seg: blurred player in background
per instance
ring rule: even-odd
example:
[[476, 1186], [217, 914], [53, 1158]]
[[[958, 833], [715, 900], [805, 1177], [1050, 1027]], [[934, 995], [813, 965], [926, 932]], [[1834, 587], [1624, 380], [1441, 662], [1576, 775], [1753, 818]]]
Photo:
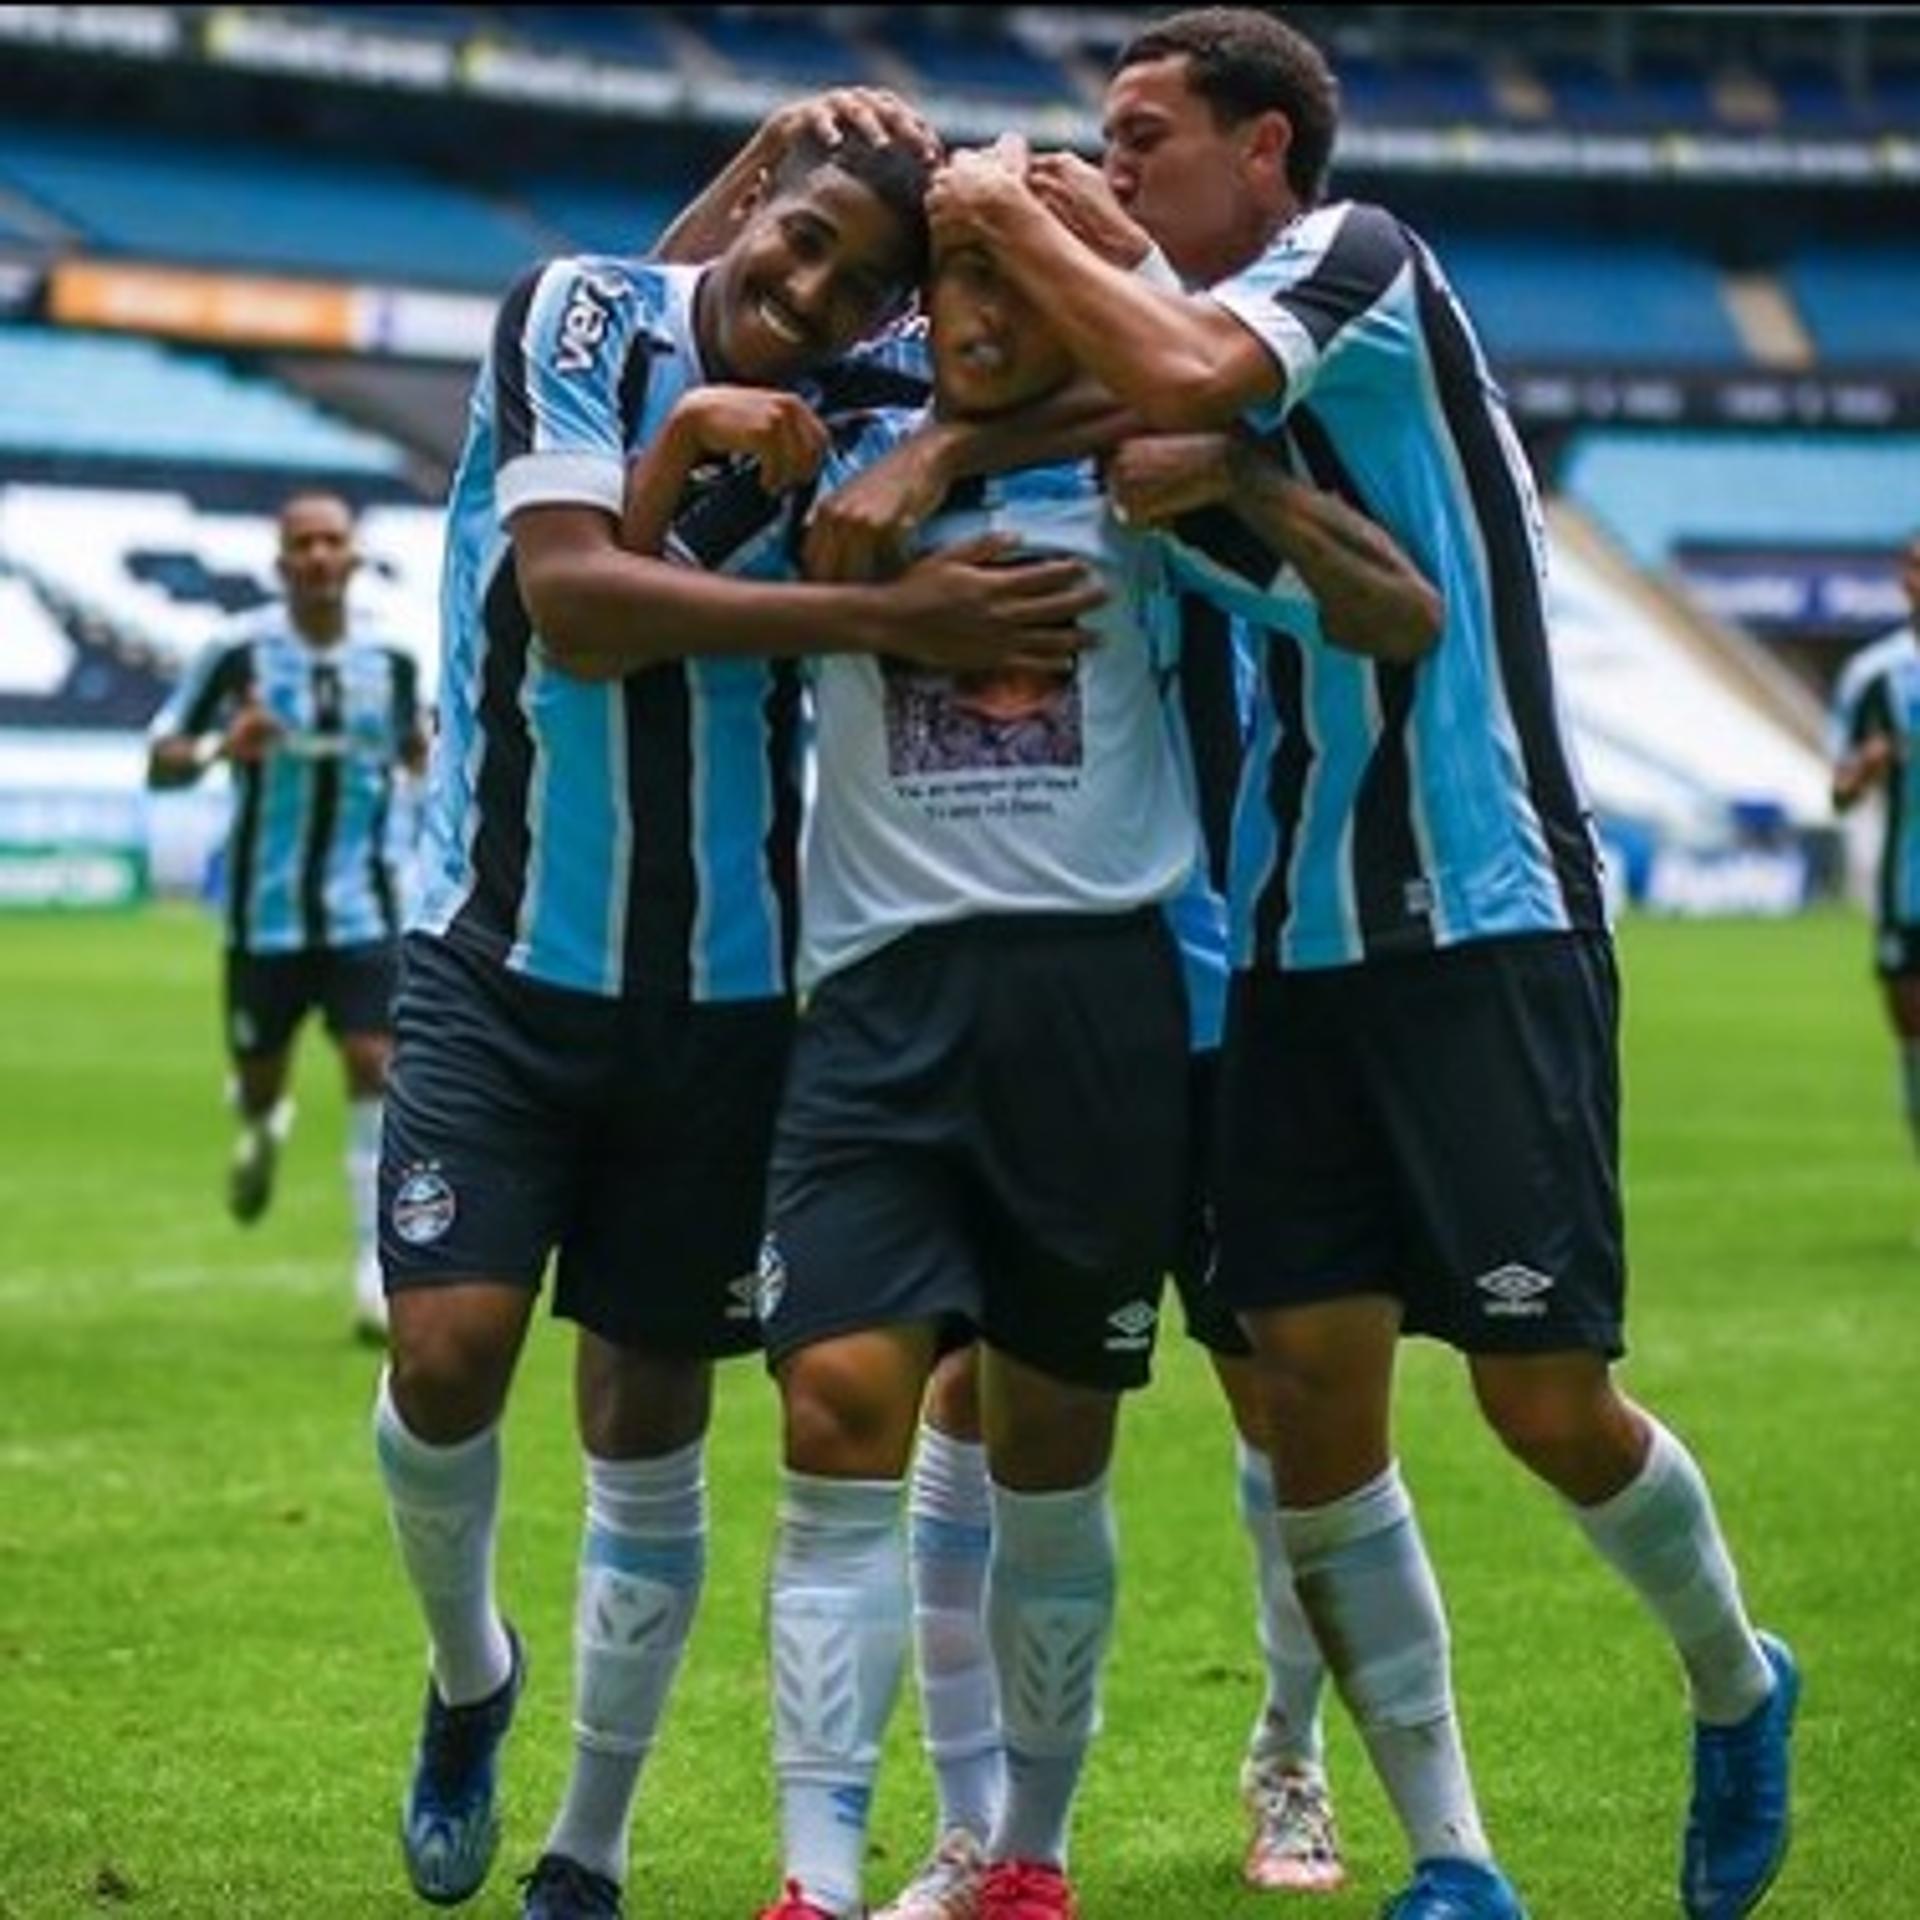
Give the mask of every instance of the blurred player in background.
[[1858, 653], [1846, 665], [1836, 687], [1833, 721], [1835, 809], [1847, 812], [1876, 787], [1884, 793], [1885, 813], [1875, 892], [1875, 966], [1883, 985], [1889, 1021], [1900, 1049], [1903, 1107], [1916, 1147], [1920, 1150], [1920, 796], [1914, 744], [1920, 717], [1920, 536], [1903, 550], [1900, 578], [1914, 618]]
[[218, 760], [230, 765], [235, 805], [225, 853], [225, 1032], [233, 1069], [231, 1100], [241, 1123], [227, 1181], [229, 1209], [242, 1223], [257, 1220], [271, 1200], [276, 1162], [294, 1117], [288, 1082], [296, 1033], [309, 1011], [320, 1009], [342, 1058], [348, 1097], [347, 1171], [354, 1231], [354, 1323], [377, 1338], [386, 1320], [377, 1249], [376, 1189], [404, 872], [396, 831], [396, 774], [421, 772], [426, 751], [414, 659], [354, 618], [347, 600], [357, 560], [352, 509], [334, 494], [302, 492], [280, 510], [278, 564], [285, 598], [208, 644], [150, 727], [149, 783], [157, 789], [189, 785]]
[[[1402, 1920], [1512, 1920], [1521, 1903], [1492, 1860], [1460, 1742], [1441, 1599], [1391, 1447], [1392, 1377], [1402, 1328], [1436, 1333], [1466, 1354], [1483, 1412], [1507, 1446], [1562, 1495], [1592, 1544], [1629, 1581], [1669, 1635], [1688, 1677], [1695, 1719], [1694, 1786], [1684, 1837], [1680, 1897], [1693, 1920], [1732, 1920], [1762, 1900], [1788, 1844], [1789, 1737], [1799, 1685], [1790, 1652], [1752, 1629], [1704, 1479], [1682, 1443], [1617, 1388], [1625, 1280], [1617, 1171], [1617, 989], [1591, 830], [1559, 725], [1545, 634], [1542, 534], [1533, 488], [1467, 322], [1426, 246], [1379, 207], [1319, 204], [1338, 119], [1338, 87], [1316, 48], [1266, 13], [1209, 8], [1152, 26], [1123, 50], [1107, 96], [1108, 172], [1124, 204], [1189, 193], [1208, 219], [1172, 263], [1201, 298], [1157, 291], [1086, 243], [1003, 155], [958, 155], [929, 195], [937, 245], [979, 239], [1051, 316], [1082, 364], [1163, 431], [1193, 437], [1235, 428], [1273, 437], [1301, 467], [1379, 519], [1444, 596], [1448, 619], [1423, 659], [1350, 662], [1306, 633], [1269, 648], [1248, 795], [1235, 831], [1235, 984], [1224, 1051], [1220, 1162], [1221, 1286], [1252, 1332], [1294, 1582], [1410, 1843], [1413, 1877], [1387, 1910]], [[1219, 454], [1175, 449], [1144, 465], [1131, 504], [1146, 518], [1203, 504]]]

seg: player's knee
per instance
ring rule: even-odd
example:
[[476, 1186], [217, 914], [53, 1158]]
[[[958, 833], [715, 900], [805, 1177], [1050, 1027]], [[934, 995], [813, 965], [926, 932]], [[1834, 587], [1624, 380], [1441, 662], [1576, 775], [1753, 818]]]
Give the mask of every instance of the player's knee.
[[390, 1043], [383, 1037], [349, 1035], [341, 1038], [340, 1049], [348, 1097], [357, 1100], [382, 1098], [386, 1088]]
[[389, 1342], [391, 1395], [409, 1427], [422, 1439], [448, 1445], [491, 1424], [501, 1412], [518, 1342], [503, 1341], [493, 1318], [460, 1311], [459, 1304], [443, 1293], [402, 1292], [390, 1297]]
[[904, 1473], [917, 1416], [918, 1394], [851, 1364], [830, 1341], [798, 1351], [780, 1370], [787, 1464], [797, 1471], [855, 1478], [892, 1478]]
[[577, 1373], [580, 1436], [584, 1449], [595, 1458], [624, 1460], [654, 1457], [692, 1444], [706, 1433], [711, 1405], [712, 1365], [705, 1361], [628, 1352], [583, 1331]]
[[1612, 1478], [1615, 1456], [1631, 1451], [1633, 1440], [1631, 1429], [1612, 1417], [1612, 1397], [1603, 1385], [1592, 1382], [1545, 1383], [1524, 1378], [1511, 1379], [1477, 1373], [1475, 1386], [1484, 1416], [1504, 1447], [1539, 1476], [1561, 1489], [1589, 1486], [1595, 1478]]

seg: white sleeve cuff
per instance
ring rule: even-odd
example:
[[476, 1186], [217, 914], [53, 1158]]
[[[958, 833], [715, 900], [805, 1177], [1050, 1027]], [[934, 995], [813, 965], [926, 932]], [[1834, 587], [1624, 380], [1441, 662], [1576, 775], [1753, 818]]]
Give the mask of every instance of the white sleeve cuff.
[[1312, 382], [1320, 360], [1319, 350], [1303, 323], [1269, 293], [1222, 288], [1209, 296], [1255, 334], [1278, 364], [1284, 376], [1284, 387], [1272, 409], [1276, 414], [1303, 397]]
[[1185, 290], [1178, 274], [1157, 243], [1133, 268], [1134, 274], [1149, 284], [1166, 291], [1180, 292]]
[[577, 504], [603, 509], [618, 517], [624, 502], [625, 473], [621, 462], [609, 454], [582, 452], [553, 452], [521, 455], [505, 464], [496, 476], [495, 493], [498, 516], [503, 523], [516, 512], [535, 505]]

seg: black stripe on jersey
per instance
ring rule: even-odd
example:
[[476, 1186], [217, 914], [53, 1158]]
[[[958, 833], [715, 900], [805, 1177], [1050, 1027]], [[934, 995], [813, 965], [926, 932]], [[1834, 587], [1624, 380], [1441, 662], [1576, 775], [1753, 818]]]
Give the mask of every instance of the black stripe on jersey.
[[[1407, 735], [1417, 683], [1417, 666], [1369, 662], [1382, 725], [1356, 793], [1351, 857], [1355, 904], [1365, 954], [1428, 951], [1435, 944], [1430, 916], [1409, 903], [1432, 898], [1413, 825], [1412, 782]], [[1357, 512], [1373, 518], [1367, 502], [1310, 405], [1295, 408], [1287, 421], [1306, 470], [1315, 484], [1332, 493]]]
[[453, 920], [450, 932], [478, 934], [488, 951], [502, 955], [514, 940], [526, 885], [530, 848], [528, 805], [534, 762], [532, 739], [520, 702], [531, 642], [531, 625], [518, 589], [515, 563], [510, 546], [504, 553], [484, 596], [482, 611], [485, 650], [477, 717], [484, 743], [473, 801], [480, 821], [472, 846], [473, 888]]
[[246, 951], [249, 942], [251, 897], [258, 851], [264, 780], [262, 765], [257, 762], [247, 762], [233, 768], [240, 792], [228, 853], [228, 945], [236, 951]]
[[1893, 716], [1889, 675], [1883, 672], [1876, 675], [1861, 692], [1854, 704], [1847, 729], [1846, 744], [1851, 749], [1856, 749], [1869, 739], [1878, 736], [1893, 737], [1897, 731]]
[[629, 988], [687, 998], [691, 990], [690, 956], [698, 888], [693, 852], [691, 702], [685, 664], [671, 661], [628, 676], [621, 684], [626, 723], [626, 779], [632, 833], [622, 977]]
[[862, 410], [868, 411], [890, 408], [918, 408], [930, 398], [930, 382], [910, 371], [873, 360], [856, 359], [836, 362], [813, 376], [800, 390], [801, 396], [823, 416]]
[[1275, 827], [1273, 870], [1256, 898], [1254, 923], [1255, 965], [1271, 965], [1275, 947], [1292, 907], [1288, 875], [1291, 853], [1299, 830], [1306, 784], [1317, 753], [1306, 728], [1300, 642], [1280, 630], [1272, 630], [1266, 640], [1266, 679], [1275, 714], [1275, 743], [1264, 798]]
[[528, 387], [524, 334], [527, 318], [545, 270], [538, 267], [523, 276], [503, 301], [494, 325], [493, 348], [495, 471], [532, 450], [535, 419]]
[[[1884, 834], [1878, 863], [1876, 888], [1879, 926], [1890, 927], [1901, 924], [1898, 896], [1899, 853], [1904, 835], [1906, 804], [1905, 782], [1896, 767], [1893, 777], [1884, 782], [1885, 802]], [[1891, 737], [1897, 732], [1892, 708], [1890, 676], [1882, 672], [1869, 682], [1856, 701], [1847, 732], [1847, 746], [1853, 750], [1875, 736]]]
[[217, 721], [228, 718], [227, 708], [243, 703], [253, 684], [252, 640], [234, 642], [222, 653], [180, 722], [180, 734], [191, 736], [207, 732]]
[[1379, 207], [1357, 203], [1348, 209], [1326, 250], [1310, 272], [1297, 282], [1275, 289], [1272, 299], [1296, 318], [1322, 353], [1342, 329], [1374, 307], [1414, 255], [1409, 239], [1399, 221]]
[[718, 571], [780, 515], [783, 502], [760, 487], [755, 468], [745, 463], [731, 463], [703, 480], [697, 478], [681, 497], [685, 503], [676, 510], [669, 533], [673, 543], [707, 571]]
[[1280, 569], [1278, 555], [1230, 509], [1219, 505], [1198, 509], [1179, 517], [1172, 525], [1173, 537], [1218, 566], [1260, 587], [1268, 585]]
[[[323, 948], [327, 943], [325, 884], [338, 813], [340, 792], [340, 760], [330, 755], [312, 764], [311, 804], [307, 816], [301, 860], [300, 899], [306, 946]], [[318, 660], [311, 665], [314, 734], [338, 737], [343, 732], [343, 692], [339, 666], [331, 660]]]
[[369, 831], [368, 880], [386, 934], [391, 938], [398, 933], [398, 910], [386, 853], [396, 764], [419, 727], [417, 665], [411, 657], [393, 649], [384, 654], [389, 670], [392, 732], [391, 757], [383, 773]]
[[1227, 890], [1232, 818], [1244, 753], [1244, 731], [1237, 690], [1231, 622], [1225, 611], [1198, 593], [1185, 593], [1179, 603], [1181, 638], [1178, 680], [1182, 714], [1194, 772], [1196, 796], [1212, 889], [1223, 894]]
[[1504, 690], [1521, 749], [1532, 806], [1540, 822], [1570, 925], [1580, 929], [1604, 929], [1605, 908], [1595, 849], [1561, 733], [1555, 698], [1543, 599], [1538, 582], [1527, 506], [1494, 417], [1473, 346], [1457, 309], [1424, 263], [1415, 280], [1422, 331], [1434, 370], [1436, 388], [1469, 490], [1475, 519], [1487, 559], [1498, 662]]
[[780, 940], [784, 978], [791, 979], [799, 928], [799, 885], [798, 852], [802, 805], [801, 782], [801, 716], [802, 678], [798, 665], [791, 661], [769, 662], [767, 690], [763, 702], [769, 784], [773, 805], [764, 845], [767, 868], [780, 916]]

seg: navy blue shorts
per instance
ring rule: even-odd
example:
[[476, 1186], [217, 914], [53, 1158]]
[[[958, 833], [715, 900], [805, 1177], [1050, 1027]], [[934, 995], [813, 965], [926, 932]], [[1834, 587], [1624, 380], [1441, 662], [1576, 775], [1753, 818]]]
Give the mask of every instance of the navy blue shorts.
[[1883, 979], [1896, 979], [1920, 975], [1920, 928], [1912, 925], [1881, 925], [1876, 928], [1874, 944], [1875, 972]]
[[880, 1326], [930, 1322], [949, 1337], [969, 1330], [1016, 1359], [1067, 1382], [1118, 1392], [1148, 1379], [1164, 1276], [1176, 1247], [1186, 1174], [1188, 1040], [1184, 981], [1163, 913], [983, 915], [914, 931], [821, 983], [800, 1022], [771, 1168], [761, 1307], [770, 1359], [835, 1335]]
[[1240, 974], [1233, 983], [1223, 1059], [1219, 1169], [1220, 1293], [1239, 1310], [1312, 1305], [1365, 1292], [1400, 1296], [1407, 1330], [1431, 1334], [1466, 1352], [1622, 1351], [1625, 1278], [1618, 1170], [1618, 983], [1610, 939], [1595, 933], [1484, 940], [1433, 953], [1331, 970]]
[[550, 1256], [558, 1255], [553, 1311], [618, 1344], [698, 1359], [756, 1347], [752, 1274], [761, 1232], [767, 1153], [792, 1030], [787, 1000], [692, 1004], [667, 998], [611, 1000], [526, 980], [447, 941], [413, 934], [406, 938], [381, 1160], [381, 1259], [389, 1291], [486, 1277], [537, 1288]]
[[230, 1051], [238, 1058], [265, 1058], [285, 1051], [308, 1013], [319, 1008], [332, 1035], [387, 1034], [392, 1030], [397, 963], [396, 943], [384, 941], [336, 948], [315, 948], [286, 953], [256, 954], [229, 948], [225, 956], [224, 1001], [225, 1023]]
[[1248, 1358], [1253, 1349], [1234, 1312], [1221, 1295], [1217, 1283], [1218, 1244], [1215, 1214], [1213, 1153], [1220, 1056], [1214, 1049], [1192, 1054], [1189, 1072], [1189, 1133], [1188, 1170], [1180, 1242], [1171, 1271], [1189, 1336], [1217, 1357]]

